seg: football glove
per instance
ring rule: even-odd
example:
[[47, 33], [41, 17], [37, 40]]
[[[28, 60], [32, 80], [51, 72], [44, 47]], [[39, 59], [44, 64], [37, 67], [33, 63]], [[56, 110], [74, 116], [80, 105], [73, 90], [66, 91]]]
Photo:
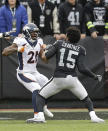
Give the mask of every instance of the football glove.
[[100, 83], [102, 79], [102, 76], [100, 75], [96, 75], [95, 78], [96, 81], [97, 79]]
[[10, 35], [10, 32], [3, 32], [5, 33], [0, 33], [0, 38], [7, 37], [11, 36]]
[[9, 37], [10, 36], [10, 32], [5, 32], [4, 34], [3, 32], [3, 37]]

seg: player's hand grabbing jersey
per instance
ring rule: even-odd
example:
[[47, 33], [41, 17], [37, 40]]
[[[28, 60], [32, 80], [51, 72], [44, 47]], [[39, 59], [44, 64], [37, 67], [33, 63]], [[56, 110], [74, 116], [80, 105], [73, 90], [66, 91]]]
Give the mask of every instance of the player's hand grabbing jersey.
[[32, 44], [27, 40], [24, 38], [19, 37], [15, 38], [15, 39], [13, 43], [17, 44], [18, 48], [18, 52], [19, 66], [18, 71], [21, 72], [35, 72], [37, 70], [36, 67], [38, 59], [38, 55], [39, 55], [41, 48], [41, 47], [43, 44], [43, 40], [39, 38], [33, 43], [35, 44]]

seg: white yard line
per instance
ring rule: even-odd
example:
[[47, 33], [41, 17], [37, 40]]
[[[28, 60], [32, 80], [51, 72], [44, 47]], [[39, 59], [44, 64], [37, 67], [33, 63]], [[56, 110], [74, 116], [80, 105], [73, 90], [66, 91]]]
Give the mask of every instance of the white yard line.
[[[65, 109], [61, 108], [63, 109], [50, 109], [50, 111], [55, 112], [87, 112], [87, 109], [83, 108], [77, 108]], [[19, 112], [17, 113], [22, 112], [33, 112], [33, 109], [0, 109], [0, 113], [5, 112], [11, 112], [15, 113], [14, 112], [16, 113]], [[108, 111], [108, 108], [96, 108], [95, 111], [104, 112], [104, 111]]]

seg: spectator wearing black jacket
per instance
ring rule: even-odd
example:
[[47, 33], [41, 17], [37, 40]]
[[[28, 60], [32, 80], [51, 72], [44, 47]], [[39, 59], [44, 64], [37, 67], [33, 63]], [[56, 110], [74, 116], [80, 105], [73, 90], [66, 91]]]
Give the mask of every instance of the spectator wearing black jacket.
[[104, 34], [108, 34], [108, 9], [106, 5], [105, 7], [105, 2], [104, 4], [103, 0], [92, 0], [92, 1], [86, 4], [85, 7], [84, 11], [85, 13], [85, 23], [87, 28], [86, 28], [87, 30], [86, 31], [87, 35], [91, 35], [91, 37], [96, 38], [99, 34], [99, 36], [103, 36]]
[[79, 3], [82, 4], [83, 8], [87, 2], [92, 1], [90, 0], [78, 0]]
[[57, 5], [57, 9], [61, 3], [66, 1], [64, 0], [47, 0], [53, 3], [53, 5], [54, 3], [56, 7]]
[[80, 29], [81, 33], [81, 37], [84, 38], [85, 38], [85, 29], [83, 15], [83, 8], [79, 3], [78, 5], [77, 0], [67, 0], [67, 1], [63, 3], [59, 6], [58, 17], [59, 22], [60, 26], [60, 33], [66, 34], [64, 33], [66, 33], [66, 29], [71, 26], [74, 26]]
[[57, 7], [55, 7], [55, 5], [47, 0], [35, 0], [34, 2], [30, 4], [30, 5], [32, 12], [32, 21], [37, 25], [41, 32], [41, 33], [43, 36], [48, 35], [52, 35], [58, 33], [59, 33], [59, 29], [58, 25], [59, 26], [57, 22]]

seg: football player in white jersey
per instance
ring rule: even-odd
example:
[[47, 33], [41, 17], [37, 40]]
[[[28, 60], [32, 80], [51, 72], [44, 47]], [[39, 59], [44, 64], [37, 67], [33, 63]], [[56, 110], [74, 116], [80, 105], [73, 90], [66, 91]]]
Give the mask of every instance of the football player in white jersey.
[[[25, 25], [23, 29], [23, 35], [25, 36], [17, 37], [15, 38], [12, 45], [8, 47], [6, 47], [1, 54], [6, 56], [11, 54], [12, 53], [17, 51], [18, 52], [18, 56], [19, 66], [17, 70], [17, 78], [20, 83], [24, 85], [24, 87], [28, 89], [31, 93], [32, 91], [32, 102], [34, 110], [34, 118], [31, 119], [35, 119], [35, 117], [37, 112], [36, 101], [36, 96], [38, 92], [41, 88], [42, 87], [48, 82], [48, 78], [47, 77], [43, 75], [38, 72], [36, 67], [38, 60], [38, 56], [42, 57], [41, 56], [43, 49], [44, 51], [45, 45], [44, 43], [43, 45], [43, 41], [42, 39], [38, 37], [39, 30], [37, 26], [35, 24], [32, 23]], [[48, 110], [46, 104], [44, 107], [44, 112], [47, 116], [52, 117], [53, 117], [53, 114]]]

